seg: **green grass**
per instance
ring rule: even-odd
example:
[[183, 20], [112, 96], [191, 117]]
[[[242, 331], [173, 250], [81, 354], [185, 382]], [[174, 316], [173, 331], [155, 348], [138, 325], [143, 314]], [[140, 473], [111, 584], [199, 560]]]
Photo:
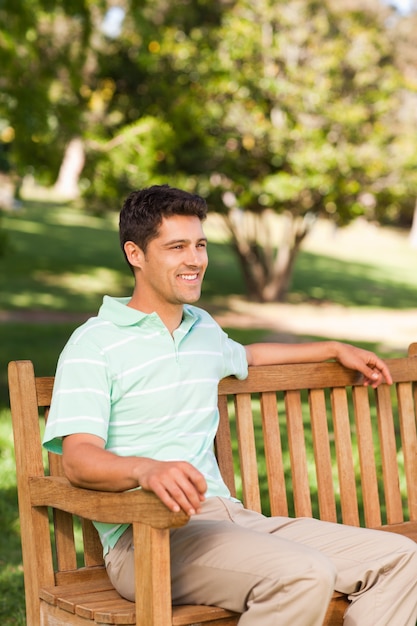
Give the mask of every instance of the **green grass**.
[[[13, 449], [7, 391], [6, 364], [11, 359], [32, 359], [40, 375], [52, 374], [59, 354], [69, 335], [84, 317], [96, 313], [104, 293], [115, 295], [128, 295], [132, 287], [132, 278], [118, 246], [116, 216], [112, 215], [102, 218], [85, 215], [72, 206], [26, 201], [21, 210], [2, 214], [2, 225], [9, 234], [9, 246], [6, 255], [0, 258], [0, 312], [8, 312], [10, 320], [0, 324], [0, 516], [2, 528], [0, 544], [0, 623], [4, 626], [24, 626], [24, 600]], [[378, 241], [369, 239], [369, 235], [359, 230], [354, 239], [355, 245], [343, 234], [336, 240], [322, 232], [308, 244], [297, 260], [289, 302], [331, 302], [345, 306], [384, 307], [395, 309], [415, 307], [417, 299], [417, 273], [415, 269], [415, 252], [406, 246], [406, 233], [380, 230]], [[227, 309], [229, 295], [244, 298], [244, 285], [238, 263], [229, 248], [208, 223], [210, 264], [206, 276], [202, 304]], [[226, 329], [232, 337], [244, 343], [261, 340], [271, 333], [267, 330], [235, 327]], [[58, 320], [39, 323], [24, 317], [33, 311], [55, 313]], [[375, 350], [375, 344], [361, 344]]]
[[87, 312], [95, 311], [100, 301], [104, 284], [108, 290], [122, 293], [127, 287], [130, 278], [119, 247], [115, 219], [113, 215], [103, 218], [87, 216], [69, 206], [60, 206], [31, 202], [26, 202], [21, 210], [5, 215], [2, 222], [9, 236], [8, 252], [0, 261], [1, 272], [0, 285], [0, 309], [15, 310], [41, 309], [50, 311]]
[[17, 511], [17, 499], [13, 451], [12, 436], [10, 425], [10, 416], [4, 408], [0, 413], [0, 518], [1, 522], [0, 549], [0, 623], [5, 626], [25, 626], [24, 607], [23, 573], [21, 561], [20, 535], [19, 522]]

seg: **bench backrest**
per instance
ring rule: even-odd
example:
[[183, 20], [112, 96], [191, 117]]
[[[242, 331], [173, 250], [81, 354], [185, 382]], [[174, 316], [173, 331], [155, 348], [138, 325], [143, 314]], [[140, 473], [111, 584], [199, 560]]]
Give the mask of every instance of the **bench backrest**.
[[[416, 418], [417, 344], [411, 344], [408, 357], [387, 360], [395, 383], [391, 386], [383, 384], [376, 390], [364, 387], [358, 375], [336, 363], [270, 366], [252, 368], [246, 380], [224, 379], [219, 386], [219, 404], [221, 419], [217, 444], [217, 453], [222, 472], [232, 492], [242, 497], [246, 507], [274, 515], [314, 516], [326, 520], [373, 527], [417, 519], [417, 443]], [[233, 462], [230, 453], [232, 448], [234, 452]]]
[[[417, 443], [416, 418], [417, 344], [411, 344], [408, 357], [387, 361], [394, 379], [394, 386], [381, 385], [376, 391], [363, 387], [356, 373], [345, 369], [337, 363], [252, 367], [245, 382], [228, 377], [219, 383], [220, 424], [216, 444], [216, 451], [222, 473], [232, 493], [241, 496], [246, 507], [277, 515], [315, 516], [322, 519], [372, 527], [417, 519]], [[29, 476], [63, 475], [61, 458], [54, 454], [47, 455], [42, 451], [39, 409], [47, 415], [53, 386], [53, 377], [35, 378], [31, 361], [14, 361], [9, 366], [9, 382], [15, 444], [25, 583], [30, 598], [31, 578], [42, 586], [59, 584], [73, 577], [76, 567], [89, 580], [103, 569], [102, 550], [96, 531], [87, 519], [75, 524], [71, 515], [58, 510], [53, 513], [54, 541], [50, 545], [50, 522], [46, 509], [32, 509], [27, 485]]]

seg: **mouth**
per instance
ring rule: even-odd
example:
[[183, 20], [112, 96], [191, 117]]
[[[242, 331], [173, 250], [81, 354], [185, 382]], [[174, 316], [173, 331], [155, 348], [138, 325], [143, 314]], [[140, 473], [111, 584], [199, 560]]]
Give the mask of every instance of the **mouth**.
[[193, 282], [199, 279], [199, 275], [200, 274], [196, 273], [188, 274], [179, 274], [178, 277], [186, 282]]

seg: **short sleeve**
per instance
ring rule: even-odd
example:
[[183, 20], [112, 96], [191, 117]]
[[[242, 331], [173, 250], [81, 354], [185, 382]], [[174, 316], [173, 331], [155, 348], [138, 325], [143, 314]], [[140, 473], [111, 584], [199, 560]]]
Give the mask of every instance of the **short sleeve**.
[[111, 388], [106, 360], [100, 350], [78, 344], [68, 343], [59, 359], [56, 373], [51, 406], [44, 434], [43, 443], [46, 449], [53, 452], [62, 453], [62, 438], [70, 434], [85, 433], [95, 435], [106, 441], [110, 414], [110, 406]]

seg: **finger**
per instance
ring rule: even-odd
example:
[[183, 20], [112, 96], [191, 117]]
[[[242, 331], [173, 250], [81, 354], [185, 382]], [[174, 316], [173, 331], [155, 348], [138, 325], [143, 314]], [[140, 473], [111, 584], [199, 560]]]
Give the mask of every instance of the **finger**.
[[202, 500], [206, 499], [203, 497], [207, 490], [207, 484], [205, 479], [203, 475], [193, 466], [187, 464], [185, 472], [189, 480], [194, 486], [200, 494], [200, 499]]
[[386, 383], [390, 385], [391, 384], [393, 383], [393, 380], [390, 372], [388, 366], [384, 363], [382, 363], [382, 367], [380, 369], [382, 373], [384, 379]]
[[[392, 384], [392, 377], [388, 367], [385, 362], [376, 358], [374, 362], [369, 362], [368, 365], [372, 371], [371, 380], [375, 380], [379, 377], [384, 380], [388, 384]], [[378, 376], [374, 375], [377, 374]]]
[[199, 511], [201, 502], [202, 495], [184, 474], [180, 471], [171, 471], [170, 475], [166, 476], [162, 479], [156, 477], [150, 481], [150, 487], [154, 492], [170, 510], [175, 512], [181, 509], [188, 515], [193, 515]]
[[199, 511], [201, 503], [205, 499], [204, 495], [207, 487], [204, 477], [197, 471], [193, 471], [193, 467], [190, 472], [180, 473], [169, 490], [172, 497], [180, 504], [181, 508], [188, 507], [187, 513], [191, 515]]
[[363, 383], [365, 386], [369, 385], [376, 389], [380, 384], [385, 382], [388, 384], [392, 384], [392, 379], [388, 369], [385, 373], [377, 369], [371, 369], [371, 375], [364, 374], [364, 379]]

